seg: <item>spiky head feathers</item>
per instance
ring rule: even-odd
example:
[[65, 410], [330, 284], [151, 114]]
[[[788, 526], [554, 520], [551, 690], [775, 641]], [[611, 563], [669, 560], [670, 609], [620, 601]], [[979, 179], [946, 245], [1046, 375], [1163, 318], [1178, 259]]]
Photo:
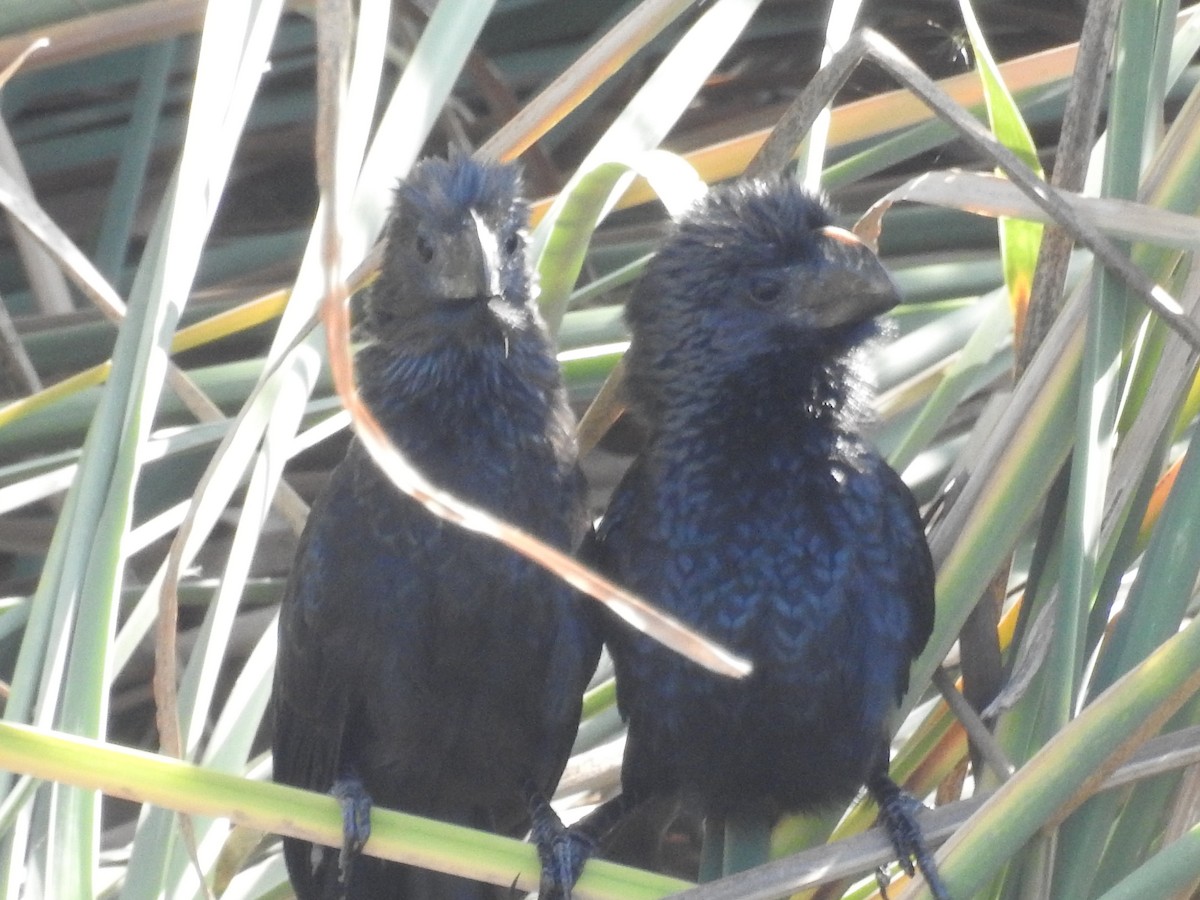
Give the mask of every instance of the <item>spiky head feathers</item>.
[[646, 270], [625, 311], [633, 336], [627, 363], [632, 384], [631, 398], [653, 417], [668, 392], [688, 391], [690, 385], [754, 365], [765, 356], [781, 355], [793, 359], [796, 370], [827, 379], [829, 365], [838, 366], [858, 346], [878, 332], [875, 317], [899, 301], [895, 286], [874, 253], [849, 233], [836, 227], [826, 202], [785, 178], [744, 180], [715, 187], [680, 220]]
[[379, 279], [373, 288], [366, 307], [368, 327], [378, 340], [418, 341], [436, 336], [453, 338], [457, 331], [487, 324], [488, 317], [510, 318], [515, 326], [527, 324], [530, 316], [530, 284], [525, 248], [528, 207], [519, 195], [521, 180], [517, 166], [477, 161], [465, 156], [453, 156], [448, 160], [429, 158], [417, 163], [397, 188], [386, 234], [386, 251]]

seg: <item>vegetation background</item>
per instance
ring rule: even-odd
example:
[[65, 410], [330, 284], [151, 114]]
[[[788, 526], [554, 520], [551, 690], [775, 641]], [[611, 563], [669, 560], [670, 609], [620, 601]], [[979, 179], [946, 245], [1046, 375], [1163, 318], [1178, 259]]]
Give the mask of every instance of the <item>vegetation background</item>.
[[[248, 0], [48, 0], [0, 6], [0, 168], [0, 199], [10, 227], [0, 244], [0, 689], [0, 895], [9, 898], [288, 897], [275, 832], [337, 840], [334, 802], [269, 784], [263, 737], [274, 651], [274, 612], [308, 503], [345, 446], [348, 419], [332, 389], [322, 328], [304, 336], [324, 291], [315, 145], [337, 146], [338, 216], [346, 271], [366, 258], [387, 209], [391, 186], [417, 157], [456, 145], [522, 158], [535, 208], [541, 297], [580, 413], [596, 396], [624, 347], [620, 303], [668, 218], [700, 185], [740, 174], [775, 123], [854, 28], [869, 26], [905, 51], [951, 98], [929, 106], [874, 62], [856, 67], [801, 148], [798, 176], [828, 191], [848, 223], [895, 190], [910, 201], [882, 210], [880, 251], [906, 296], [891, 339], [874, 352], [879, 442], [928, 508], [939, 575], [938, 629], [915, 669], [892, 772], [938, 808], [927, 820], [955, 897], [1196, 897], [1200, 879], [1200, 627], [1194, 622], [1200, 545], [1200, 462], [1187, 452], [1198, 409], [1195, 251], [1200, 247], [1200, 14], [1177, 3], [785, 0], [359, 0], [343, 36], [353, 57], [348, 90], [317, 116], [318, 22], [332, 23], [341, 4]], [[889, 848], [869, 827], [874, 813], [859, 805], [844, 814], [785, 822], [774, 834], [774, 864], [697, 889], [690, 897], [870, 896]], [[387, 813], [376, 815], [373, 852], [528, 887], [537, 871], [531, 849], [514, 842]], [[614, 789], [621, 742], [610, 682], [600, 673], [560, 799], [574, 810]], [[997, 156], [950, 122], [964, 108], [1055, 186], [1086, 197], [1051, 216], [992, 172]], [[677, 878], [596, 862], [579, 885], [583, 897], [653, 897], [686, 887]], [[618, 423], [586, 457], [598, 510], [637, 439]], [[1149, 313], [1143, 294], [1092, 258], [1097, 227], [1155, 284], [1168, 317]], [[970, 756], [964, 729], [940, 698], [956, 680], [996, 732]], [[594, 445], [613, 407], [602, 398], [583, 439]], [[166, 709], [155, 722], [156, 656]]]

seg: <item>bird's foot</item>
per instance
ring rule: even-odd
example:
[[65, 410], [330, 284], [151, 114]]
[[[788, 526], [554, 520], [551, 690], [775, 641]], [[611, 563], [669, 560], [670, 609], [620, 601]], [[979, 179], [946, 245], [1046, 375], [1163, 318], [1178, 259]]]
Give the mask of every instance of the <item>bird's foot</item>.
[[356, 775], [347, 775], [339, 778], [332, 787], [331, 793], [341, 806], [343, 825], [343, 842], [339, 858], [339, 869], [342, 884], [348, 883], [351, 866], [362, 850], [370, 834], [370, 814], [372, 801], [361, 780]]
[[536, 794], [531, 801], [532, 824], [531, 837], [537, 847], [542, 869], [539, 891], [539, 900], [570, 900], [573, 887], [580, 876], [586, 862], [595, 852], [598, 842], [585, 831], [564, 826], [560, 818], [543, 796]]
[[[883, 774], [873, 778], [867, 787], [880, 808], [880, 819], [887, 831], [901, 866], [910, 877], [915, 874], [914, 863], [924, 877], [936, 900], [949, 900], [949, 895], [942, 881], [924, 838], [917, 820], [917, 812], [925, 808], [920, 802], [899, 788], [887, 775]], [[886, 882], [878, 877], [881, 889], [886, 888]]]
[[885, 867], [881, 865], [875, 869], [875, 877], [876, 883], [879, 889], [880, 896], [885, 900], [890, 900], [888, 892], [888, 888], [891, 882], [891, 878]]

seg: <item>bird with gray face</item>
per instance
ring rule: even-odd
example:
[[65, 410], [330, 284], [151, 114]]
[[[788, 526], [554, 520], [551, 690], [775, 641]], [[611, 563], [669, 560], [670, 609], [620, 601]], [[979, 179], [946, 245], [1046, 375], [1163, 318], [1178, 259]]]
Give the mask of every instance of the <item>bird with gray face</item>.
[[614, 620], [608, 622], [606, 640], [616, 666], [618, 706], [629, 727], [622, 771], [623, 794], [570, 834], [580, 860], [611, 822], [648, 797], [684, 795], [705, 812], [707, 833], [724, 837], [727, 862], [748, 848], [742, 862], [764, 861], [768, 831], [782, 814], [844, 804], [865, 784], [879, 806], [903, 866], [918, 864], [939, 897], [946, 896], [913, 814], [916, 805], [888, 776], [891, 719], [908, 685], [909, 666], [931, 634], [934, 616], [934, 572], [917, 506], [906, 486], [862, 435], [867, 395], [856, 359], [859, 349], [880, 332], [877, 317], [900, 300], [893, 283], [875, 255], [849, 233], [835, 227], [825, 204], [787, 179], [746, 180], [715, 188], [678, 223], [646, 270], [626, 309], [632, 342], [626, 358], [628, 404], [647, 432], [646, 445], [621, 482], [584, 557], [605, 574], [753, 662], [753, 673], [742, 681], [711, 675]]
[[[274, 772], [278, 782], [335, 794], [344, 805], [344, 846], [339, 850], [285, 838], [285, 860], [299, 898], [507, 898], [505, 889], [360, 855], [374, 804], [512, 836], [522, 836], [558, 782], [578, 726], [582, 692], [596, 664], [600, 643], [587, 626], [583, 599], [554, 576], [500, 544], [438, 519], [392, 485], [355, 439], [311, 511], [282, 605], [275, 682]], [[555, 355], [531, 296], [525, 245], [527, 213], [515, 167], [453, 158], [423, 160], [397, 189], [380, 276], [367, 297], [364, 329], [370, 341], [356, 358], [360, 394], [395, 444], [433, 483], [567, 551], [575, 548], [586, 527], [583, 481], [577, 466], [574, 427]]]

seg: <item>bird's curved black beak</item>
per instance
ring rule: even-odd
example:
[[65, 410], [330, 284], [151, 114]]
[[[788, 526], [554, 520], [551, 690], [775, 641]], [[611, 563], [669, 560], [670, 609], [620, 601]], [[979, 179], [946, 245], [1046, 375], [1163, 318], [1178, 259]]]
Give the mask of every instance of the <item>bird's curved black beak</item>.
[[437, 277], [436, 287], [439, 296], [448, 301], [484, 300], [501, 295], [499, 236], [475, 211], [471, 210], [469, 219], [458, 229], [442, 237], [437, 252], [455, 263], [444, 267]]
[[899, 292], [894, 282], [874, 252], [852, 233], [836, 226], [828, 226], [819, 230], [822, 263], [796, 287], [803, 292], [802, 303], [808, 324], [823, 328], [831, 328], [863, 322], [891, 309], [900, 302]]

